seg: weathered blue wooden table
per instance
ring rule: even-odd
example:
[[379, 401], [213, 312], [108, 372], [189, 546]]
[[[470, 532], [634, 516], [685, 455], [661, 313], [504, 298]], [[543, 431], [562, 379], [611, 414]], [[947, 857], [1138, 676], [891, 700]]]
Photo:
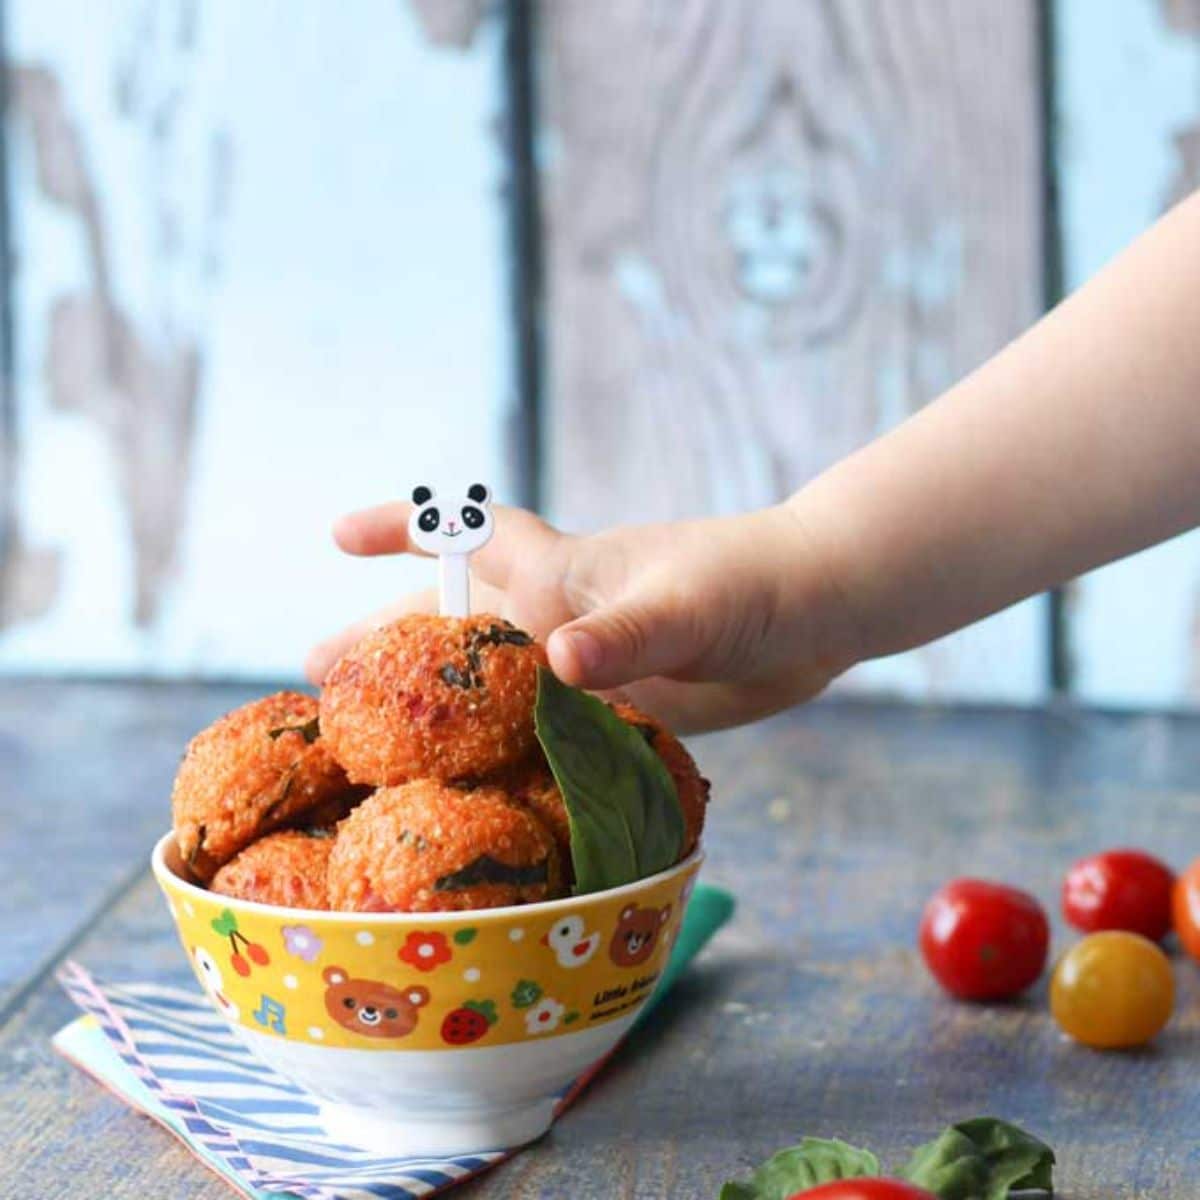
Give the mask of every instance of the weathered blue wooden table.
[[[701, 739], [694, 748], [715, 784], [705, 876], [738, 891], [741, 909], [674, 997], [550, 1137], [459, 1193], [463, 1197], [711, 1197], [724, 1179], [805, 1133], [843, 1136], [894, 1160], [947, 1122], [985, 1111], [1024, 1123], [1059, 1149], [1062, 1193], [1069, 1200], [1195, 1200], [1200, 1190], [1200, 968], [1180, 962], [1180, 1009], [1166, 1036], [1144, 1053], [1100, 1056], [1064, 1042], [1046, 1015], [1044, 985], [1027, 1002], [984, 1010], [958, 1006], [936, 994], [913, 951], [914, 928], [924, 897], [952, 873], [985, 873], [1022, 883], [1052, 904], [1064, 866], [1079, 852], [1135, 841], [1181, 865], [1200, 849], [1200, 721], [1185, 719], [981, 711], [934, 712], [897, 707], [823, 703], [755, 728]], [[169, 783], [186, 736], [251, 693], [238, 687], [4, 683], [0, 696], [0, 1197], [215, 1198], [230, 1194], [171, 1139], [54, 1056], [48, 1039], [74, 1012], [51, 978], [56, 963], [69, 954], [102, 976], [187, 981], [186, 968], [144, 865], [152, 840], [166, 826]]]

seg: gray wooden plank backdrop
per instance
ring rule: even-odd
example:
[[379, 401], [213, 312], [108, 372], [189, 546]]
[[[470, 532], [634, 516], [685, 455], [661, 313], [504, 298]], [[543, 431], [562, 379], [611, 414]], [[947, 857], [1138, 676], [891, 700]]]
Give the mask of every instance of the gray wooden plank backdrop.
[[[1034, 6], [1027, 2], [831, 3], [616, 0], [603, 6], [569, 0], [542, 6], [542, 84], [548, 314], [549, 498], [551, 511], [571, 528], [730, 511], [773, 502], [919, 407], [1026, 327], [1041, 312], [1042, 261], [1039, 90]], [[1045, 685], [1045, 619], [1037, 600], [926, 650], [855, 671], [856, 685], [914, 693], [1030, 699]]]
[[[345, 563], [330, 549], [325, 526], [338, 510], [403, 491], [418, 474], [453, 481], [469, 470], [514, 495], [514, 326], [504, 245], [515, 146], [501, 34], [517, 4], [534, 17], [538, 124], [531, 134], [544, 221], [541, 412], [545, 507], [570, 528], [732, 510], [771, 501], [918, 408], [1038, 316], [1046, 261], [1042, 56], [1052, 55], [1058, 134], [1050, 161], [1060, 189], [1065, 278], [1074, 287], [1196, 180], [1200, 57], [1198, 0], [1052, 0], [1052, 45], [1044, 45], [1036, 0], [811, 0], [554, 0], [369, 0], [344, 11], [314, 2], [6, 0], [4, 26], [10, 99], [4, 164], [12, 264], [10, 385], [0, 406], [0, 670], [263, 677], [294, 672], [310, 640], [428, 576], [419, 565]], [[1105, 703], [1190, 704], [1200, 686], [1200, 541], [1190, 538], [1080, 582], [1067, 605], [1067, 632], [1079, 694]], [[1042, 699], [1048, 680], [1047, 612], [1040, 598], [924, 650], [860, 668], [844, 686], [930, 698]]]

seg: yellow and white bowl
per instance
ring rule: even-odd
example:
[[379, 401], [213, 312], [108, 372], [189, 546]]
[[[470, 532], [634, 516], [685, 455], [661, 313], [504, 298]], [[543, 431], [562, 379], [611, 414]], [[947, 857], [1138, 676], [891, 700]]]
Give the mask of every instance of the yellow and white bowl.
[[654, 990], [681, 921], [702, 857], [700, 851], [663, 873], [610, 891], [536, 904], [471, 912], [357, 914], [288, 909], [224, 897], [189, 883], [171, 833], [156, 844], [151, 863], [193, 968], [215, 1006], [259, 1058], [312, 1094], [321, 1103], [323, 1122], [333, 1136], [374, 1150], [398, 1154], [460, 1154], [520, 1145], [539, 1136], [550, 1125], [558, 1093], [617, 1044]]

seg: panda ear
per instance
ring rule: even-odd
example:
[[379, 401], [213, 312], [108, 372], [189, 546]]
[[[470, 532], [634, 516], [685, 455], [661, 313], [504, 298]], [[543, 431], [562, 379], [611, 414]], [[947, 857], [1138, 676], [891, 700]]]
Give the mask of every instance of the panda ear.
[[629, 920], [634, 914], [636, 906], [631, 904], [626, 906], [621, 912], [619, 916], [619, 921], [623, 923]]
[[346, 981], [348, 977], [340, 967], [332, 966], [325, 969], [322, 977], [326, 984], [330, 985], [334, 985], [342, 983]]
[[473, 483], [469, 488], [467, 494], [468, 498], [478, 504], [486, 503], [490, 498], [490, 493], [488, 488], [484, 485], [480, 483]]
[[434, 490], [430, 487], [425, 485], [419, 485], [413, 488], [411, 496], [412, 502], [419, 505], [423, 505], [433, 498], [435, 494]]
[[411, 1004], [416, 1008], [422, 1007], [429, 1002], [430, 996], [429, 990], [422, 986], [415, 986], [408, 989], [407, 996]]
[[666, 923], [670, 918], [672, 911], [672, 905], [668, 902], [660, 911], [660, 915], [659, 919], [660, 925]]

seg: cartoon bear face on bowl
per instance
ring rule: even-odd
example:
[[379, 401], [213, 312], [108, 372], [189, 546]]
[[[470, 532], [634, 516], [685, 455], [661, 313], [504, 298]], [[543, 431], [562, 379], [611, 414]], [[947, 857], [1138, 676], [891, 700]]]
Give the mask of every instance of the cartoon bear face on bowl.
[[673, 907], [668, 904], [660, 908], [631, 905], [626, 906], [619, 915], [617, 926], [609, 946], [610, 958], [619, 966], [636, 966], [645, 962], [651, 955], [657, 943], [660, 932], [670, 917]]
[[409, 517], [408, 532], [410, 540], [419, 548], [433, 555], [465, 555], [481, 547], [491, 538], [494, 523], [488, 487], [476, 482], [470, 486], [465, 496], [457, 495], [438, 496], [432, 488], [424, 485], [413, 488], [412, 497], [415, 508]]
[[380, 1038], [399, 1038], [408, 1035], [417, 1026], [418, 1010], [429, 1002], [429, 991], [418, 984], [400, 990], [379, 981], [352, 978], [341, 968], [332, 966], [325, 969], [322, 976], [326, 984], [325, 1003], [329, 1015], [338, 1023], [350, 1031], [364, 1036]]

